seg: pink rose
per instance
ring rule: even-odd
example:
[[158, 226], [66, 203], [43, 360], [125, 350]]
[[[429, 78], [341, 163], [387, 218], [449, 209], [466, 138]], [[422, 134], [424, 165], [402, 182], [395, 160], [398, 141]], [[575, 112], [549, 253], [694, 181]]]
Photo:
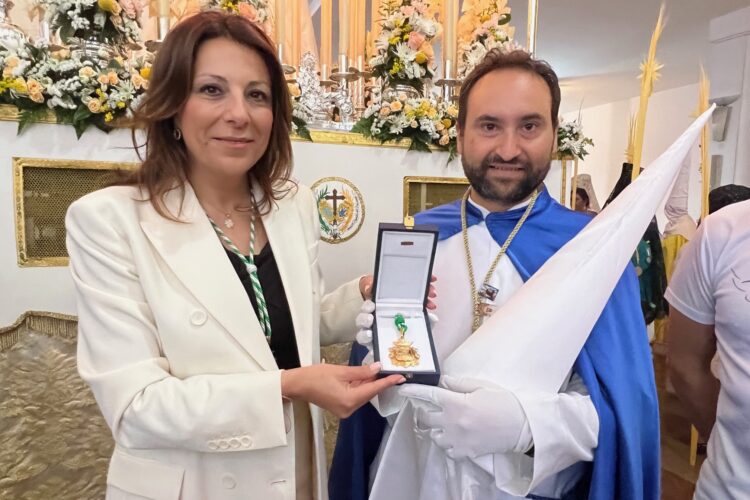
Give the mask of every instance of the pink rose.
[[121, 7], [127, 17], [131, 19], [136, 19], [139, 17], [142, 7], [139, 0], [119, 0], [120, 7]]
[[425, 40], [425, 35], [419, 32], [414, 31], [409, 34], [408, 46], [413, 50], [418, 50], [419, 48]]
[[415, 11], [414, 7], [412, 6], [402, 6], [400, 10], [401, 10], [401, 13], [408, 17], [412, 15]]
[[258, 22], [258, 12], [256, 8], [250, 4], [244, 3], [239, 3], [238, 8], [240, 15], [246, 18], [252, 22]]

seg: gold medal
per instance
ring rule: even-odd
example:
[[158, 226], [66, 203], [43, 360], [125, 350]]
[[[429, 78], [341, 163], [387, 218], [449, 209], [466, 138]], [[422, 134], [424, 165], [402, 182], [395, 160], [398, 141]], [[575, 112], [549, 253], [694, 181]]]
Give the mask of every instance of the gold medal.
[[418, 351], [413, 345], [413, 343], [405, 339], [405, 335], [408, 328], [404, 316], [399, 313], [394, 316], [394, 323], [400, 335], [398, 339], [394, 341], [393, 346], [389, 348], [389, 357], [393, 365], [403, 367], [409, 367], [418, 366], [420, 358]]

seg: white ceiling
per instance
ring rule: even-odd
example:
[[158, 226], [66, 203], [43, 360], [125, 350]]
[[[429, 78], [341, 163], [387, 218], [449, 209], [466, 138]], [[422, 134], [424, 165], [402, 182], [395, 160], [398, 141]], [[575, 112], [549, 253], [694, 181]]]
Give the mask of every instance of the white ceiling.
[[[560, 76], [563, 95], [561, 113], [577, 110], [579, 106], [588, 107], [629, 98], [639, 95], [640, 84], [637, 79], [640, 63], [647, 53], [660, 5], [660, 0], [539, 0], [537, 56], [548, 61]], [[698, 82], [700, 61], [707, 59], [709, 23], [711, 19], [750, 5], [750, 0], [666, 0], [666, 24], [657, 49], [657, 59], [664, 64], [655, 92]], [[511, 24], [516, 27], [515, 40], [525, 46], [527, 25], [527, 0], [509, 0], [512, 14]]]

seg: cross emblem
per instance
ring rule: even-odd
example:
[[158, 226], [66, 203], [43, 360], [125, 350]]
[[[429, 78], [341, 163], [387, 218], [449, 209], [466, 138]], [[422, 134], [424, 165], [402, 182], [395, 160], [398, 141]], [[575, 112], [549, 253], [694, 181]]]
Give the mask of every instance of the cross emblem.
[[338, 205], [338, 201], [342, 201], [346, 198], [342, 195], [338, 195], [338, 191], [335, 187], [332, 191], [332, 195], [325, 196], [325, 200], [332, 201], [333, 209], [333, 223], [332, 225], [336, 226], [338, 222], [337, 220], [338, 216], [338, 211], [337, 209]]

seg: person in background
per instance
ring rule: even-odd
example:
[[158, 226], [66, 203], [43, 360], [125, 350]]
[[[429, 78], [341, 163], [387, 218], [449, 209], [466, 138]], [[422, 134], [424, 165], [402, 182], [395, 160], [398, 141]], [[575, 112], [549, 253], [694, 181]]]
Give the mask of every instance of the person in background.
[[327, 499], [321, 407], [343, 418], [384, 389], [404, 380], [400, 375], [375, 379], [379, 366], [351, 367], [320, 364], [320, 344], [354, 340], [354, 322], [371, 278], [356, 279], [326, 296], [318, 264], [318, 216], [311, 190], [291, 180], [291, 106], [284, 74], [273, 44], [257, 26], [243, 17], [211, 11], [192, 16], [170, 30], [154, 62], [150, 88], [134, 115], [134, 144], [137, 129], [145, 130], [145, 154], [141, 167], [122, 183], [90, 194], [71, 204], [66, 220], [71, 273], [76, 287], [78, 314], [78, 370], [90, 386], [116, 442], [107, 477], [107, 499], [163, 498], [186, 500], [268, 498]]
[[601, 209], [594, 189], [591, 177], [589, 174], [578, 174], [572, 181], [576, 186], [576, 195], [574, 205], [573, 204], [574, 210], [584, 212], [594, 216], [599, 213]]
[[[701, 435], [708, 436], [707, 457], [703, 464], [696, 487], [695, 498], [701, 500], [724, 498], [746, 498], [750, 488], [750, 389], [750, 261], [747, 257], [750, 253], [750, 201], [744, 201], [722, 208], [702, 221], [694, 238], [684, 247], [666, 293], [670, 306], [670, 324], [667, 349], [670, 380]], [[717, 373], [711, 372], [714, 355], [718, 354]]]
[[579, 212], [582, 212], [590, 215], [595, 216], [597, 212], [592, 211], [589, 197], [585, 189], [579, 187], [576, 189], [575, 202], [574, 209]]

